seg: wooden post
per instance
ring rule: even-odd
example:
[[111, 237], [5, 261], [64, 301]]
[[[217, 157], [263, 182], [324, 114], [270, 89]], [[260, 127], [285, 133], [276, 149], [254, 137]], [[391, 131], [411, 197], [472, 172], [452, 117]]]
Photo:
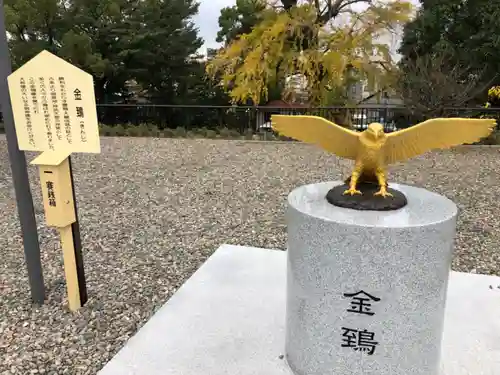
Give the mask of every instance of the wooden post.
[[[38, 165], [40, 170], [40, 179], [47, 225], [58, 228], [61, 238], [69, 307], [70, 311], [77, 311], [86, 301], [87, 297], [83, 266], [81, 259], [81, 246], [74, 246], [80, 243], [80, 239], [75, 236], [74, 226], [77, 221], [77, 216], [69, 155], [68, 151], [45, 151], [30, 164]], [[79, 230], [76, 235], [79, 237]]]
[[74, 239], [71, 225], [59, 229], [63, 254], [65, 274], [66, 280], [68, 301], [70, 310], [75, 311], [83, 305], [80, 297], [80, 286], [78, 278], [78, 270], [75, 252]]

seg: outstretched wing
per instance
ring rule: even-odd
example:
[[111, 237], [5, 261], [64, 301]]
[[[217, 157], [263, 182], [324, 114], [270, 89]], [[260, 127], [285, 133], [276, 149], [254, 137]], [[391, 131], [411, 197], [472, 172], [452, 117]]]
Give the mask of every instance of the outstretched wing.
[[495, 127], [496, 123], [495, 119], [475, 119], [453, 118], [437, 118], [428, 120], [407, 129], [387, 134], [387, 141], [384, 148], [386, 164], [391, 164], [399, 161], [403, 161], [434, 149], [444, 149], [463, 144], [476, 142], [490, 134]]
[[303, 142], [317, 145], [326, 150], [340, 157], [351, 159], [356, 159], [359, 143], [358, 138], [360, 133], [346, 129], [321, 117], [316, 116], [286, 115], [272, 115], [271, 120], [273, 129], [280, 134]]

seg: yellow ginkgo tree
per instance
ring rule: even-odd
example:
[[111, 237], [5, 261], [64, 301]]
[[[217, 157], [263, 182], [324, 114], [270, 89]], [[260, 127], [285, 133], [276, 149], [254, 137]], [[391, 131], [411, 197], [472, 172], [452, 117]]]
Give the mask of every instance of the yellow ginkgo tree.
[[409, 2], [401, 0], [308, 0], [299, 4], [294, 0], [281, 0], [281, 3], [268, 3], [259, 19], [263, 20], [254, 27], [250, 33], [241, 35], [223, 48], [207, 66], [207, 73], [211, 78], [220, 82], [227, 89], [234, 103], [245, 103], [250, 99], [255, 106], [267, 98], [268, 88], [293, 76], [301, 76], [305, 78], [307, 92], [311, 103], [317, 105], [324, 104], [328, 92], [344, 87], [354, 72], [359, 79], [366, 80], [371, 87], [381, 83], [386, 84], [393, 76], [393, 63], [387, 42], [383, 43], [383, 37], [396, 30], [409, 19], [413, 8]]

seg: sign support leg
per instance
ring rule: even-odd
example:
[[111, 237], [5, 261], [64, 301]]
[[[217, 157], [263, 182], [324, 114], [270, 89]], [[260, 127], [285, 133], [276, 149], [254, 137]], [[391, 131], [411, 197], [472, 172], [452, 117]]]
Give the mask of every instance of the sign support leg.
[[73, 199], [75, 215], [76, 220], [72, 224], [59, 228], [63, 256], [69, 308], [72, 311], [76, 311], [87, 302], [87, 294], [83, 263], [82, 248], [79, 227], [73, 176], [70, 156], [68, 160], [69, 167], [65, 173], [69, 173], [69, 177], [65, 178], [71, 183], [71, 192]]
[[59, 229], [63, 254], [65, 275], [66, 281], [68, 302], [70, 311], [77, 311], [82, 305], [80, 298], [80, 291], [78, 277], [76, 257], [72, 229], [72, 225], [70, 225]]
[[70, 174], [68, 179], [71, 184], [71, 192], [73, 199], [75, 215], [76, 220], [72, 224], [59, 228], [63, 256], [69, 308], [71, 311], [75, 311], [85, 304], [87, 300], [86, 282], [84, 272], [82, 250], [77, 211], [73, 176], [71, 162], [71, 158], [68, 157], [69, 168], [65, 172]]
[[68, 158], [73, 198], [76, 221], [71, 224], [71, 228], [74, 247], [75, 263], [78, 281], [80, 302], [82, 307], [86, 303], [88, 298], [86, 285], [86, 281], [84, 269], [82, 249], [82, 245], [81, 240], [77, 206], [77, 202], [75, 192], [75, 186], [74, 182], [71, 158], [70, 155]]
[[19, 150], [15, 129], [7, 78], [11, 72], [11, 65], [7, 41], [4, 17], [4, 1], [0, 0], [0, 101], [8, 147], [8, 152], [11, 166], [13, 183], [15, 191], [18, 212], [23, 240], [24, 251], [31, 293], [31, 297], [34, 303], [43, 305], [45, 297], [45, 291], [41, 261], [37, 227], [29, 181], [25, 156], [23, 151]]

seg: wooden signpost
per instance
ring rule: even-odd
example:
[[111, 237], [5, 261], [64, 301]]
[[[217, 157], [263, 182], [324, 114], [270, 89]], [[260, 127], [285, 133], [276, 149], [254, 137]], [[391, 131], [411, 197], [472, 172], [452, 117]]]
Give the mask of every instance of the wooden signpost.
[[94, 89], [92, 76], [49, 52], [44, 50], [8, 77], [8, 81], [17, 138], [20, 150], [43, 152], [30, 163], [39, 166], [40, 178], [46, 221], [46, 225], [58, 228], [61, 237], [69, 307], [71, 311], [75, 311], [87, 301], [87, 295], [83, 265], [78, 218], [70, 155], [75, 152], [88, 153], [100, 153], [100, 145]]

